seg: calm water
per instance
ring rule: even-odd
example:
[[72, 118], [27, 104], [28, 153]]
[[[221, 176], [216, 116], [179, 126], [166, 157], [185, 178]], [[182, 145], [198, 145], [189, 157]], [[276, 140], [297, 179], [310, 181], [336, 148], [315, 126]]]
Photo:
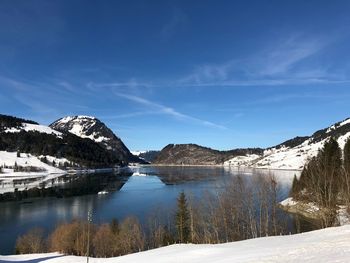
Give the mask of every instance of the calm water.
[[[250, 170], [240, 170], [221, 167], [156, 167], [146, 166], [133, 168], [134, 175], [129, 177], [116, 177], [119, 184], [107, 195], [92, 194], [72, 197], [58, 198], [52, 197], [29, 199], [19, 202], [6, 202], [0, 203], [0, 254], [13, 254], [16, 237], [35, 227], [40, 227], [48, 231], [52, 230], [59, 222], [68, 221], [74, 218], [86, 218], [89, 209], [93, 212], [93, 222], [98, 223], [109, 222], [114, 218], [122, 219], [131, 215], [138, 217], [143, 223], [149, 215], [157, 210], [161, 209], [163, 214], [173, 217], [172, 212], [175, 207], [178, 195], [182, 190], [189, 195], [200, 198], [203, 192], [216, 190], [238, 174], [248, 177], [254, 177], [258, 171]], [[287, 197], [295, 172], [289, 171], [260, 171], [258, 173], [273, 173], [277, 179], [280, 190], [277, 198], [281, 200]], [[100, 181], [93, 180], [94, 185]], [[100, 180], [105, 184], [106, 180]], [[110, 183], [116, 184], [116, 181]]]

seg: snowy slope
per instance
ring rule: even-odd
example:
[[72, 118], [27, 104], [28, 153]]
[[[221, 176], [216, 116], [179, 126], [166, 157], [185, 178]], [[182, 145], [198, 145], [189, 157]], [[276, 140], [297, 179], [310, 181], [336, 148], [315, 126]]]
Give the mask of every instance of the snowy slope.
[[22, 126], [20, 127], [13, 127], [5, 129], [4, 132], [10, 132], [14, 133], [19, 132], [22, 130], [27, 131], [36, 131], [41, 133], [52, 134], [57, 135], [55, 136], [61, 137], [62, 133], [50, 128], [50, 127], [42, 125], [33, 124], [27, 123], [22, 123]]
[[108, 142], [109, 138], [102, 136], [97, 132], [96, 131], [92, 132], [89, 132], [90, 129], [97, 124], [97, 120], [95, 117], [89, 116], [84, 116], [80, 115], [82, 116], [68, 116], [61, 119], [57, 121], [50, 125], [52, 127], [56, 130], [64, 129], [64, 130], [76, 135], [82, 138], [88, 138], [96, 142]]
[[301, 170], [308, 159], [309, 159], [317, 155], [318, 151], [322, 148], [325, 142], [331, 137], [335, 137], [343, 150], [346, 141], [350, 136], [350, 118], [333, 125], [328, 128], [315, 132], [311, 137], [298, 137], [274, 147], [266, 149], [262, 156], [256, 155], [239, 156], [225, 162], [224, 165], [231, 166], [241, 166], [258, 168], [279, 169], [288, 169]]
[[[217, 262], [221, 263], [244, 262], [315, 262], [319, 263], [326, 262], [349, 262], [350, 258], [350, 225], [339, 227], [329, 228], [301, 234], [285, 236], [267, 237], [216, 245], [196, 245], [190, 244], [174, 245], [152, 250], [114, 258], [100, 259], [90, 258], [90, 263], [142, 263], [146, 262], [159, 263], [179, 263], [208, 263]], [[59, 263], [81, 263], [86, 262], [86, 257], [68, 256], [63, 256], [57, 253], [50, 253], [48, 254], [18, 255], [14, 256], [0, 256], [0, 262], [36, 262]]]
[[[43, 162], [41, 162], [39, 158], [33, 155], [25, 153], [21, 153], [19, 158], [18, 156], [17, 158], [17, 152], [12, 152], [0, 151], [0, 165], [10, 166], [14, 166], [16, 162], [18, 166], [27, 167], [31, 167], [29, 166], [41, 168], [47, 172], [48, 173], [58, 173], [62, 172], [62, 170], [55, 167], [49, 165]], [[45, 156], [47, 159], [49, 162], [55, 161], [57, 165], [61, 163], [62, 165], [64, 162], [68, 162], [70, 161], [64, 158], [58, 158], [50, 156]], [[17, 173], [12, 173], [15, 174], [22, 174], [19, 172]], [[40, 156], [40, 157], [44, 157], [44, 156]]]

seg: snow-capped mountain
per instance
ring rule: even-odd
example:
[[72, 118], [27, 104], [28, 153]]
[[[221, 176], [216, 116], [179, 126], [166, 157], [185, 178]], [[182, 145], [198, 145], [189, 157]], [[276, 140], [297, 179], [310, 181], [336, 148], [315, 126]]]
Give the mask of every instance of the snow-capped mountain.
[[98, 143], [108, 150], [113, 151], [117, 156], [117, 157], [125, 162], [133, 161], [134, 156], [130, 153], [129, 149], [125, 146], [121, 139], [114, 134], [106, 125], [95, 117], [87, 116], [67, 116], [56, 121], [49, 125], [52, 129], [61, 132], [68, 132], [78, 136], [82, 138], [87, 138], [92, 140]]
[[[51, 163], [55, 163], [56, 166], [67, 166], [67, 164], [72, 164], [84, 167], [108, 167], [116, 165], [121, 165], [123, 160], [111, 151], [107, 150], [95, 141], [82, 139], [82, 138], [71, 133], [63, 131], [58, 131], [52, 128], [30, 120], [0, 114], [0, 151], [13, 154], [16, 153], [20, 155], [23, 153], [29, 154], [34, 157], [25, 161], [25, 165], [21, 165], [21, 169], [26, 170], [27, 165], [31, 170], [36, 169], [48, 171], [47, 166], [43, 165], [38, 162], [32, 162], [33, 158], [44, 158]], [[8, 165], [4, 160], [4, 158], [1, 154], [0, 159], [1, 165], [14, 166], [15, 162], [20, 163], [23, 158], [19, 160], [12, 160]], [[50, 156], [58, 159], [49, 161]], [[63, 157], [66, 161], [62, 162]], [[35, 169], [30, 167], [31, 166], [36, 167]]]
[[238, 166], [242, 166], [258, 168], [283, 169], [290, 169], [301, 170], [305, 164], [307, 160], [317, 155], [318, 151], [322, 148], [324, 144], [330, 137], [334, 137], [338, 142], [340, 147], [343, 149], [347, 139], [350, 137], [350, 117], [329, 127], [315, 132], [312, 136], [298, 137], [294, 138], [276, 146], [265, 149], [262, 155], [255, 155], [237, 156], [225, 162], [224, 165]]

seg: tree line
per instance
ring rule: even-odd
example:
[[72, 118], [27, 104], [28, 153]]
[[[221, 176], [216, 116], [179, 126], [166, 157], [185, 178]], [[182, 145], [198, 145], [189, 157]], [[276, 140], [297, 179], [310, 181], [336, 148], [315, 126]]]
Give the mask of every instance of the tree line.
[[68, 159], [73, 163], [79, 164], [83, 167], [109, 167], [122, 164], [122, 161], [111, 151], [105, 149], [100, 145], [89, 139], [84, 139], [69, 133], [63, 134], [60, 138], [52, 134], [41, 133], [36, 131], [27, 131], [21, 130], [20, 132], [14, 133], [1, 133], [0, 140], [0, 150], [4, 151], [28, 153], [38, 156], [43, 155], [47, 155], [54, 156], [59, 158], [64, 157]]
[[57, 251], [65, 254], [85, 256], [87, 252], [88, 240], [92, 240], [89, 244], [90, 256], [101, 257], [112, 257], [168, 245], [176, 243], [206, 243], [215, 244], [265, 236], [285, 234], [287, 230], [287, 224], [280, 215], [281, 211], [277, 208], [277, 198], [279, 190], [275, 178], [271, 176], [260, 176], [248, 178], [241, 176], [237, 176], [231, 179], [219, 190], [206, 192], [199, 200], [183, 192], [179, 194], [176, 207], [167, 217], [162, 210], [149, 216], [145, 223], [141, 224], [135, 217], [129, 217], [120, 222], [113, 220], [112, 222], [98, 225], [92, 223], [88, 232], [88, 222], [80, 220], [74, 220], [68, 223], [59, 224], [49, 236], [45, 238], [43, 230], [34, 229], [17, 239], [16, 248], [16, 253], [35, 253]]

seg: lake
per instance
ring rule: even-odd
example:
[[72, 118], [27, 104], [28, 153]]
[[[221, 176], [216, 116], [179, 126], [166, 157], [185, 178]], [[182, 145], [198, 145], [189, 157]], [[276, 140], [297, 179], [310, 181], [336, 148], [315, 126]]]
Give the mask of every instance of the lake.
[[[75, 196], [77, 191], [69, 189], [59, 190], [60, 198], [54, 197], [45, 197], [26, 199], [19, 201], [4, 202], [0, 203], [0, 254], [13, 254], [16, 237], [35, 227], [42, 227], [49, 233], [58, 223], [69, 221], [75, 218], [86, 219], [88, 211], [92, 211], [94, 223], [110, 222], [114, 218], [121, 220], [128, 216], [136, 216], [143, 223], [153, 213], [157, 210], [171, 218], [176, 205], [176, 200], [180, 192], [184, 191], [189, 196], [200, 199], [205, 191], [217, 191], [233, 177], [239, 175], [250, 178], [262, 173], [266, 175], [273, 174], [276, 178], [279, 186], [278, 199], [280, 201], [287, 197], [291, 186], [294, 175], [300, 173], [295, 171], [280, 171], [241, 169], [225, 167], [164, 167], [143, 166], [131, 168], [132, 176], [123, 176], [112, 174], [102, 174], [86, 175], [80, 184], [87, 189], [93, 189], [93, 195], [83, 191], [80, 196]], [[290, 226], [290, 231], [294, 232], [293, 215], [288, 215]], [[109, 194], [95, 194], [99, 191], [108, 189]], [[75, 183], [75, 189], [80, 188], [79, 184]], [[305, 230], [311, 228], [306, 225]], [[99, 178], [98, 180], [90, 178]]]

